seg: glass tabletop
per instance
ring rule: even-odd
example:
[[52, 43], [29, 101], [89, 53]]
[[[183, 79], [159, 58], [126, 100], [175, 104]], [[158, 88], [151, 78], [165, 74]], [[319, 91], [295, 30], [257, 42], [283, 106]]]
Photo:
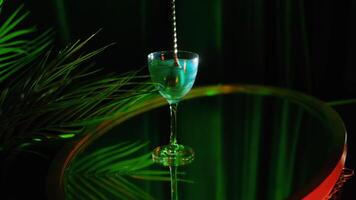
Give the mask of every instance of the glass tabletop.
[[[295, 91], [278, 88], [248, 85], [221, 85], [195, 88], [180, 104], [178, 119], [178, 141], [194, 148], [197, 157], [192, 164], [178, 168], [179, 174], [179, 199], [303, 199], [323, 198], [330, 192], [341, 172], [345, 159], [346, 132], [342, 121], [336, 112], [322, 102], [314, 98]], [[138, 102], [125, 112], [117, 114], [115, 118], [109, 119], [100, 125], [91, 129], [77, 141], [70, 144], [62, 150], [52, 168], [52, 177], [49, 192], [54, 198], [82, 199], [169, 199], [170, 193], [168, 168], [155, 165], [151, 160], [150, 153], [155, 146], [167, 143], [169, 127], [168, 109], [164, 100], [156, 95], [148, 100]]]

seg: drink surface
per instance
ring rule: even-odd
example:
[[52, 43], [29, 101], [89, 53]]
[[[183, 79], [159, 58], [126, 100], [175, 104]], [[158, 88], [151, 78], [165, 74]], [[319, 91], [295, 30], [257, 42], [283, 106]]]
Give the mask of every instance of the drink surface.
[[151, 60], [149, 63], [149, 68], [152, 80], [156, 85], [161, 95], [168, 100], [169, 103], [176, 103], [189, 92], [192, 87], [194, 83], [197, 72], [198, 64], [198, 59], [179, 59], [179, 66], [176, 66], [174, 59], [164, 60], [160, 60]]

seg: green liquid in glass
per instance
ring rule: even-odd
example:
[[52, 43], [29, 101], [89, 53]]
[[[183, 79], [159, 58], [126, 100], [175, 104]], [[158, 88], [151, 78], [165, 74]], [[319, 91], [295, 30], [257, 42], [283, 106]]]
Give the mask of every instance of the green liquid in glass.
[[181, 99], [190, 91], [194, 83], [197, 72], [198, 66], [198, 59], [189, 59], [191, 60], [183, 59], [178, 59], [179, 65], [180, 66], [176, 66], [173, 59], [165, 60], [160, 60], [152, 60], [149, 64], [149, 68], [152, 80], [157, 84], [157, 87], [160, 93], [170, 104], [178, 102]]

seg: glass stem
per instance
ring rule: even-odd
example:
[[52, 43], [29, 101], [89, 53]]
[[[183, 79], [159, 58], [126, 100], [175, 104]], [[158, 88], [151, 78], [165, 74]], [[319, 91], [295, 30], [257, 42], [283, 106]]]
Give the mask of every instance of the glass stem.
[[178, 103], [171, 103], [170, 106], [171, 125], [170, 127], [171, 131], [170, 138], [170, 145], [177, 145], [177, 113]]
[[171, 166], [169, 167], [170, 169], [171, 185], [171, 200], [178, 200], [178, 195], [177, 178], [177, 168], [179, 167], [175, 166]]

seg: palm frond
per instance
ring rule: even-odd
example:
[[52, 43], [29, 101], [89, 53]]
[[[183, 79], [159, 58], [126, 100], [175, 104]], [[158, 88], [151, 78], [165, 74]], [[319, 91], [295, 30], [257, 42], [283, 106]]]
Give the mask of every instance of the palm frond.
[[2, 9], [4, 2], [4, 0], [0, 0], [0, 15], [2, 10]]
[[83, 41], [79, 40], [73, 44], [69, 45], [57, 54], [47, 48], [51, 43], [53, 32], [49, 30], [34, 38], [29, 34], [35, 32], [34, 28], [23, 29], [17, 30], [17, 26], [26, 18], [28, 12], [21, 14], [24, 7], [20, 6], [5, 22], [0, 25], [0, 146], [10, 145], [19, 139], [23, 141], [28, 137], [31, 141], [35, 136], [39, 140], [65, 138], [69, 135], [81, 134], [86, 126], [94, 125], [112, 117], [116, 112], [124, 112], [136, 102], [152, 96], [153, 86], [147, 82], [147, 76], [139, 76], [137, 72], [130, 72], [120, 75], [100, 75], [100, 69], [91, 62], [92, 58], [107, 49], [111, 44], [90, 52], [84, 53], [83, 47], [94, 37], [96, 33]]
[[0, 31], [0, 83], [7, 79], [16, 72], [21, 69], [30, 64], [49, 47], [52, 42], [52, 38], [53, 32], [50, 30], [33, 39], [28, 39], [28, 35], [29, 36], [37, 30], [34, 27], [18, 29], [17, 28], [25, 19], [29, 14], [29, 12], [23, 12], [23, 6], [20, 6], [5, 22], [1, 22]]
[[[0, 117], [0, 122], [5, 125], [2, 130], [6, 132], [3, 136], [5, 140], [14, 135], [23, 136], [26, 134], [36, 133], [61, 132], [60, 130], [76, 127], [80, 129], [84, 126], [94, 125], [113, 116], [117, 112], [123, 111], [135, 103], [152, 96], [153, 86], [146, 81], [147, 77], [137, 76], [137, 72], [131, 72], [118, 76], [113, 75], [97, 76], [97, 70], [94, 65], [88, 64], [88, 60], [105, 50], [108, 46], [99, 49], [89, 53], [76, 55], [75, 51], [79, 51], [89, 40], [77, 43], [67, 48], [50, 61], [51, 53], [47, 53], [40, 62], [31, 65], [31, 68], [24, 70], [20, 76], [23, 78], [11, 82], [1, 94], [1, 103], [2, 111], [7, 117]], [[8, 130], [9, 126], [17, 128]]]
[[[86, 127], [95, 125], [116, 115], [120, 112], [124, 113], [135, 107], [136, 103], [153, 97], [155, 89], [153, 85], [147, 81], [148, 76], [139, 75], [138, 72], [130, 72], [120, 75], [100, 75], [100, 70], [90, 61], [93, 57], [107, 49], [111, 44], [90, 52], [84, 53], [82, 48], [96, 35], [94, 34], [84, 41], [78, 41], [57, 53], [49, 49], [53, 35], [53, 31], [49, 30], [36, 37], [31, 36], [37, 31], [34, 27], [18, 29], [18, 26], [25, 20], [29, 13], [23, 11], [23, 5], [0, 25], [0, 149], [25, 150], [32, 144], [52, 139], [70, 138], [83, 133]], [[153, 199], [153, 197], [133, 182], [131, 179], [140, 179], [162, 181], [169, 181], [168, 172], [147, 169], [153, 164], [149, 154], [137, 155], [148, 144], [134, 143], [124, 143], [103, 148], [76, 161], [69, 169], [68, 178], [69, 185], [66, 189], [73, 198], [78, 195], [83, 199]]]
[[168, 171], [156, 170], [149, 169], [153, 164], [150, 153], [140, 154], [140, 153], [148, 144], [139, 142], [131, 143], [125, 142], [118, 144], [101, 148], [86, 155], [81, 156], [73, 161], [66, 174], [66, 194], [69, 199], [98, 199], [154, 199], [153, 197], [133, 182], [132, 179], [138, 179], [164, 181], [168, 181], [170, 180]]

